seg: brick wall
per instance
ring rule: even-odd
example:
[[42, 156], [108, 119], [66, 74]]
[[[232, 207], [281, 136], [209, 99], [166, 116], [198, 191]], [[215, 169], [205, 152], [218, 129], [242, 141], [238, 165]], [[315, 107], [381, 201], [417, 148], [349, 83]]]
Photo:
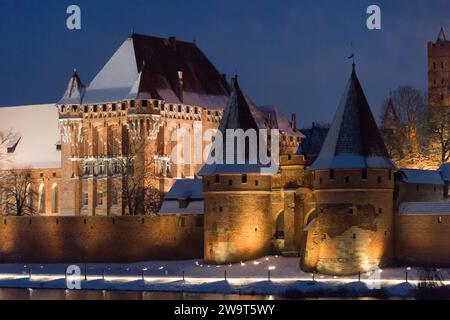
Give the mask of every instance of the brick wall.
[[396, 216], [395, 223], [395, 254], [397, 262], [403, 264], [408, 264], [436, 265], [441, 267], [446, 266], [450, 266], [450, 234], [448, 231], [450, 228], [450, 216], [441, 216], [441, 224], [438, 215], [406, 215], [402, 216]]
[[160, 259], [178, 259], [201, 258], [203, 254], [203, 216], [170, 216], [148, 217], [132, 216], [110, 217], [2, 217], [0, 225], [0, 263], [20, 263], [97, 262], [127, 262]]

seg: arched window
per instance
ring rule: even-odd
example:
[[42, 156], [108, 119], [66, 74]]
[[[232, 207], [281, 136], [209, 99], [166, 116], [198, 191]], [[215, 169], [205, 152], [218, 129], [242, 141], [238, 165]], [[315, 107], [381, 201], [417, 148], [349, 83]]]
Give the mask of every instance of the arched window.
[[38, 203], [39, 213], [44, 213], [46, 212], [45, 207], [45, 186], [42, 182], [39, 188], [39, 199]]
[[26, 191], [26, 195], [25, 204], [26, 206], [25, 210], [28, 211], [32, 216], [33, 210], [33, 195], [32, 186], [30, 182], [27, 186]]
[[56, 183], [54, 183], [52, 187], [52, 213], [57, 213], [58, 211], [58, 187]]
[[282, 212], [278, 215], [276, 222], [276, 232], [275, 237], [278, 239], [284, 239], [284, 211], [280, 211]]

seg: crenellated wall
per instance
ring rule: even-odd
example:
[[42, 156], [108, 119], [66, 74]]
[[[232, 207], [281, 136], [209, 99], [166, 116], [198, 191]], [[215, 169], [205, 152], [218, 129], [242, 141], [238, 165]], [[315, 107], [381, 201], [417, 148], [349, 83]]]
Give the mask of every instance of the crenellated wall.
[[127, 262], [151, 260], [190, 259], [203, 257], [203, 216], [187, 215], [185, 216], [151, 216], [89, 217], [38, 217], [34, 218], [20, 217], [3, 217], [0, 221], [0, 263], [57, 263], [80, 262]]
[[278, 176], [248, 174], [244, 183], [242, 175], [204, 176], [205, 220], [204, 258], [206, 262], [215, 263], [226, 263], [243, 261], [273, 253], [273, 240], [275, 235], [276, 219], [278, 214], [282, 212], [284, 204], [280, 194]]

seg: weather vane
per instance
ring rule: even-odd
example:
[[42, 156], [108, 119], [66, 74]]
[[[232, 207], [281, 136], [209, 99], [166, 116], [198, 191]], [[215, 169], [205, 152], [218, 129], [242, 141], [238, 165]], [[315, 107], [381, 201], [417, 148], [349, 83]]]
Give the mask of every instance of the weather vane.
[[351, 54], [348, 58], [348, 59], [352, 59], [352, 65], [354, 69], [355, 66], [355, 56], [354, 51], [353, 44], [351, 41]]

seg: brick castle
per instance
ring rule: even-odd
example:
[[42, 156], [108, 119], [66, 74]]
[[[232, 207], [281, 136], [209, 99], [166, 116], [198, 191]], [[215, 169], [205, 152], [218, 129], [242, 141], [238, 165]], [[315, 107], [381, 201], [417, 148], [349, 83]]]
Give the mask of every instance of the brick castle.
[[[19, 219], [9, 205], [12, 200], [3, 192], [1, 212], [5, 217], [0, 227], [0, 260], [5, 261], [108, 261], [199, 257], [202, 251], [205, 262], [221, 264], [242, 261], [270, 254], [298, 256], [301, 269], [336, 275], [354, 274], [376, 267], [398, 263], [428, 265], [450, 265], [450, 250], [446, 244], [450, 239], [450, 203], [447, 199], [450, 167], [444, 164], [439, 170], [398, 169], [389, 157], [354, 67], [330, 128], [317, 126], [301, 130], [297, 128], [296, 115], [286, 118], [277, 106], [256, 106], [241, 88], [235, 75], [229, 84], [194, 43], [133, 34], [119, 48], [87, 87], [75, 70], [61, 100], [53, 105], [0, 108], [2, 132], [11, 131], [0, 160], [3, 171], [28, 170], [32, 181], [26, 187], [25, 199], [32, 210]], [[263, 174], [258, 166], [238, 165], [207, 165], [193, 161], [176, 165], [170, 158], [180, 139], [172, 133], [182, 127], [192, 137], [212, 129], [279, 129], [281, 159], [277, 174]], [[448, 101], [447, 62], [450, 58], [445, 35], [442, 30], [437, 41], [429, 44], [429, 96]], [[146, 195], [137, 191], [134, 199], [124, 195], [130, 190], [130, 177], [142, 177], [132, 185], [140, 190], [148, 184], [165, 195], [161, 209], [144, 218]], [[32, 237], [32, 248], [15, 243], [19, 232], [24, 238]], [[46, 128], [36, 129], [26, 120], [40, 116]], [[193, 137], [186, 144], [192, 158], [196, 152]], [[117, 241], [121, 242], [119, 253], [106, 249]], [[208, 152], [211, 143], [201, 140], [201, 152]], [[186, 251], [183, 242], [190, 237], [192, 241]], [[47, 247], [49, 239], [58, 245]], [[127, 245], [134, 247], [128, 254]]]

